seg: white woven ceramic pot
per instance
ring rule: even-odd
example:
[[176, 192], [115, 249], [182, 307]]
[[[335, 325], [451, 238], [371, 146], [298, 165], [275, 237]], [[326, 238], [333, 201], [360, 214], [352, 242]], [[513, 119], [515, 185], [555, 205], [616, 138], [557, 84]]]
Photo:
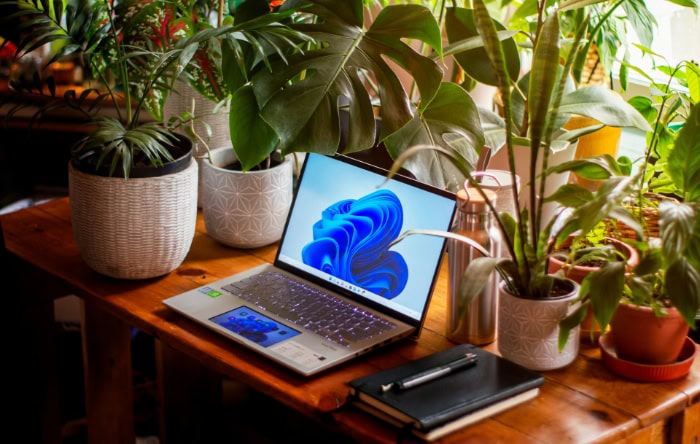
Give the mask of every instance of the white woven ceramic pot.
[[80, 254], [89, 267], [102, 274], [120, 279], [142, 279], [156, 277], [169, 273], [181, 264], [189, 251], [194, 236], [197, 213], [197, 187], [198, 165], [190, 156], [188, 166], [180, 172], [157, 177], [135, 178], [104, 177], [79, 171], [74, 165], [69, 165], [69, 194], [73, 231]]
[[572, 302], [578, 297], [579, 285], [573, 281], [566, 279], [571, 285], [572, 291], [568, 294], [559, 298], [546, 300], [521, 298], [513, 295], [506, 291], [503, 282], [499, 287], [499, 311], [497, 339], [499, 352], [503, 357], [532, 370], [541, 371], [557, 369], [569, 365], [577, 356], [579, 349], [579, 327], [572, 329], [562, 352], [558, 348], [559, 323], [572, 309]]
[[222, 168], [236, 159], [231, 146], [211, 150], [211, 162], [202, 162], [203, 191], [202, 196], [202, 208], [206, 230], [211, 237], [223, 244], [238, 248], [255, 248], [271, 244], [280, 239], [292, 200], [293, 184], [293, 156], [287, 156], [281, 164], [269, 169], [243, 172]]

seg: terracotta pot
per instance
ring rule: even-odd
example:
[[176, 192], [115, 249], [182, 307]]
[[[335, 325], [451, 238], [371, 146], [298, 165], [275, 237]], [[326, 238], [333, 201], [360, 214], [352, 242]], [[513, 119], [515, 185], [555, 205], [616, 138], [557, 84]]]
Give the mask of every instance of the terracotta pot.
[[657, 317], [650, 307], [639, 307], [631, 304], [621, 303], [616, 310], [610, 322], [612, 337], [618, 357], [625, 360], [643, 364], [660, 365], [672, 363], [677, 359], [681, 351], [689, 330], [689, 326], [675, 308], [667, 309], [668, 315], [663, 317]]
[[503, 282], [499, 286], [499, 309], [497, 329], [498, 350], [503, 357], [532, 370], [539, 371], [558, 369], [569, 365], [577, 356], [579, 349], [578, 326], [572, 330], [562, 352], [558, 348], [559, 322], [569, 314], [572, 309], [572, 302], [578, 297], [579, 285], [573, 281], [566, 280], [571, 286], [571, 291], [566, 295], [558, 298], [546, 299], [528, 299], [512, 295], [505, 288]]
[[[586, 317], [580, 325], [580, 338], [583, 340], [590, 339], [594, 344], [601, 333], [600, 327], [595, 319], [591, 308], [589, 307]], [[627, 268], [631, 269], [639, 263], [639, 253], [634, 247], [619, 240], [610, 237], [607, 241], [615, 246], [623, 255], [627, 257]], [[565, 272], [566, 277], [575, 281], [580, 284], [587, 275], [597, 270], [597, 266], [576, 265], [574, 266], [567, 266]], [[551, 256], [548, 265], [548, 273], [554, 274], [564, 267], [564, 261], [556, 256]], [[570, 241], [566, 241], [561, 247], [566, 248], [570, 245]]]

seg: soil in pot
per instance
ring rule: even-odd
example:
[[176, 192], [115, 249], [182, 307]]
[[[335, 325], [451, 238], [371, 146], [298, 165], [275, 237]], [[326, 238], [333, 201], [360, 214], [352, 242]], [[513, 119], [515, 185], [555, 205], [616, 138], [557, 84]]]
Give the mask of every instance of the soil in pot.
[[[283, 159], [278, 155], [273, 155], [268, 157], [266, 161], [252, 168], [251, 167], [251, 171], [259, 171], [272, 168], [278, 166], [282, 163]], [[242, 164], [238, 159], [234, 159], [232, 162], [228, 162], [218, 167], [230, 171], [235, 171], [242, 172]]]
[[[139, 178], [158, 177], [176, 173], [183, 171], [190, 165], [190, 161], [192, 154], [193, 145], [190, 139], [185, 136], [173, 133], [174, 139], [173, 143], [167, 146], [167, 148], [174, 160], [169, 162], [165, 162], [162, 166], [153, 166], [148, 158], [140, 151], [134, 159], [133, 165], [129, 174], [129, 178]], [[98, 168], [98, 162], [100, 153], [93, 151], [78, 158], [71, 159], [71, 164], [78, 170], [84, 173], [93, 174], [105, 177], [124, 177], [124, 173], [119, 161], [114, 173], [110, 175], [110, 171], [111, 158], [103, 159]]]

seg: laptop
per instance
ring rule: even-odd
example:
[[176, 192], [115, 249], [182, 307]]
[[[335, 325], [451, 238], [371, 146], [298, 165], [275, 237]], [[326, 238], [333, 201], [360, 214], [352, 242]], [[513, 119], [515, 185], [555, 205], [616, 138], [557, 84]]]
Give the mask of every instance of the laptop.
[[455, 209], [454, 194], [399, 175], [387, 181], [387, 171], [343, 155], [331, 156], [309, 153], [305, 159], [274, 263], [262, 265], [164, 300], [166, 306], [302, 375], [312, 375], [384, 345], [409, 337], [417, 338], [423, 325], [445, 248], [445, 239], [437, 236], [412, 235], [388, 249], [389, 244], [407, 229], [449, 230]]

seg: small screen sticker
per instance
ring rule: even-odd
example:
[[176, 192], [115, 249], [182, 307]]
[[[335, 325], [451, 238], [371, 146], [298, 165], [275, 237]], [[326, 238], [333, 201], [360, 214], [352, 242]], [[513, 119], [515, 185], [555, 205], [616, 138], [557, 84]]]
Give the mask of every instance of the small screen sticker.
[[245, 306], [242, 306], [238, 308], [210, 318], [211, 321], [247, 339], [264, 347], [269, 347], [275, 344], [298, 335], [300, 332], [262, 315], [258, 312]]

